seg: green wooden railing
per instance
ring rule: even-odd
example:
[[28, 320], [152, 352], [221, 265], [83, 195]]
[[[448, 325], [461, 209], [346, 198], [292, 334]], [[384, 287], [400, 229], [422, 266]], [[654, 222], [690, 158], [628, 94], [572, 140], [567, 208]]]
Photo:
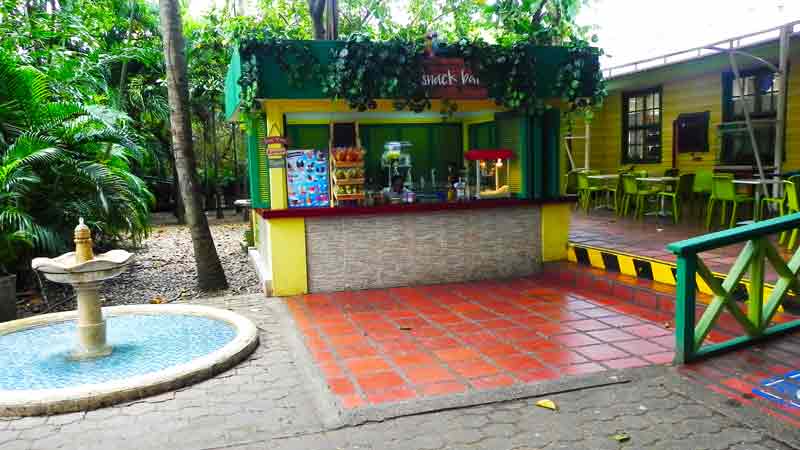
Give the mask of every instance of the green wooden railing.
[[[769, 326], [779, 310], [790, 289], [799, 294], [797, 274], [800, 269], [800, 248], [796, 251], [787, 263], [767, 236], [800, 227], [800, 213], [758, 222], [728, 230], [703, 235], [670, 244], [666, 248], [677, 256], [676, 337], [676, 363], [686, 363], [711, 354], [735, 348], [755, 341], [800, 327], [800, 320]], [[744, 242], [746, 243], [724, 280], [720, 282], [703, 262], [698, 253]], [[743, 335], [721, 343], [703, 345], [709, 333], [724, 310], [728, 311], [742, 327]], [[695, 321], [697, 285], [697, 278], [703, 279], [713, 293], [713, 297], [699, 320]], [[749, 273], [748, 300], [744, 311], [732, 295], [739, 283]], [[764, 276], [766, 261], [771, 264], [778, 276], [778, 280], [765, 300]]]

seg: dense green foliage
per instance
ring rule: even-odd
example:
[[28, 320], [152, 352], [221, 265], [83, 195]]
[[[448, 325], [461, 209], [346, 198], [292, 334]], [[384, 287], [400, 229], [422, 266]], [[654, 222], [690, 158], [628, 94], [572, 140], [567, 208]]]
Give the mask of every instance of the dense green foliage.
[[[55, 252], [66, 248], [67, 240], [79, 217], [84, 217], [99, 233], [96, 237], [101, 241], [128, 237], [138, 241], [147, 231], [150, 195], [143, 181], [131, 173], [131, 165], [142, 161], [145, 157], [143, 149], [124, 124], [130, 120], [126, 115], [103, 106], [82, 104], [58, 99], [52, 92], [45, 75], [31, 67], [19, 67], [0, 53], [0, 83], [6, 88], [0, 91], [0, 223], [0, 241], [6, 249], [8, 244], [24, 244], [39, 252]], [[0, 251], [3, 266], [8, 270], [15, 264], [13, 253]]]

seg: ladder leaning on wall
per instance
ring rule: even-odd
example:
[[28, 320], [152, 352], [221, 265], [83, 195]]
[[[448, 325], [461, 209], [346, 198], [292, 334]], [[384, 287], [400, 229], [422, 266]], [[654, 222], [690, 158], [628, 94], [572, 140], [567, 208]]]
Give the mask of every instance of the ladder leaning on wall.
[[[584, 126], [585, 130], [584, 135], [575, 136], [570, 134], [563, 137], [563, 144], [570, 163], [571, 171], [590, 170], [590, 144], [591, 132], [589, 123], [585, 122]], [[576, 167], [573, 155], [569, 143], [571, 141], [575, 141], [578, 140], [584, 140], [584, 167]]]
[[[778, 82], [778, 92], [776, 110], [776, 118], [766, 120], [775, 124], [775, 131], [776, 135], [774, 156], [775, 178], [780, 179], [783, 158], [786, 108], [786, 97], [788, 85], [788, 67], [790, 39], [795, 24], [787, 24], [780, 28], [778, 67], [765, 59], [736, 48], [736, 40], [729, 40], [727, 48], [712, 45], [705, 48], [710, 50], [727, 53], [730, 65], [734, 75], [734, 80], [738, 85], [741, 95], [746, 94], [745, 81], [741, 74], [736, 57], [738, 55], [749, 58], [770, 69], [775, 75], [774, 83]], [[721, 122], [718, 129], [723, 133], [747, 131], [757, 166], [759, 177], [762, 181], [766, 179], [757, 140], [755, 136], [754, 126], [763, 124], [761, 119], [756, 125], [746, 104], [742, 109], [744, 114], [745, 121]], [[762, 182], [761, 186], [764, 196], [768, 196], [767, 185]], [[780, 184], [776, 184], [774, 195], [779, 196]]]

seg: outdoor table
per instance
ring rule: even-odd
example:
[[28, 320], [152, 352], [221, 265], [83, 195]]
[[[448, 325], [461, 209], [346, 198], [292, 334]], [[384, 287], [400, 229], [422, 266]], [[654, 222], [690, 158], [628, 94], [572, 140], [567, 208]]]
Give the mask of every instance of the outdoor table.
[[733, 179], [734, 184], [753, 186], [754, 194], [753, 216], [753, 220], [749, 220], [738, 222], [736, 223], [742, 225], [753, 223], [757, 220], [759, 204], [760, 204], [761, 190], [758, 186], [763, 185], [783, 184], [783, 181], [779, 179], [769, 178], [762, 179], [757, 178], [753, 179]]
[[[603, 182], [606, 182], [610, 180], [617, 180], [620, 176], [617, 174], [605, 174], [603, 175], [588, 175], [587, 179], [595, 180], [599, 180]], [[606, 200], [605, 204], [600, 205], [596, 206], [595, 210], [596, 209], [604, 208], [612, 210], [615, 209], [611, 201], [611, 191], [606, 190]]]
[[[636, 181], [640, 182], [656, 184], [663, 184], [670, 183], [678, 181], [679, 177], [672, 177], [664, 176], [662, 177], [642, 177], [636, 178]], [[665, 210], [665, 205], [664, 196], [660, 196], [660, 210], [656, 212], [648, 213], [645, 215], [657, 215], [660, 217], [664, 217], [671, 216], [671, 213]]]

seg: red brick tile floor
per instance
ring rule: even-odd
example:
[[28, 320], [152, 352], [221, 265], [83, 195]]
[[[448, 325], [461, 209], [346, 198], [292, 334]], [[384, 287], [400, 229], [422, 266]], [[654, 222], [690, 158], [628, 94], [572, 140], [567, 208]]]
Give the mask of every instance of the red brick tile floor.
[[540, 279], [520, 279], [309, 295], [287, 299], [288, 307], [314, 361], [325, 378], [330, 391], [345, 409], [454, 394], [490, 390], [523, 384], [557, 380], [565, 376], [672, 362], [672, 331], [664, 325], [672, 315], [619, 301], [609, 296], [599, 296], [578, 288], [569, 288]]
[[[647, 217], [643, 220], [617, 217], [612, 211], [602, 210], [594, 210], [587, 214], [582, 211], [573, 211], [569, 238], [572, 243], [611, 250], [671, 263], [675, 263], [675, 256], [666, 249], [667, 244], [707, 233], [704, 227], [698, 220], [687, 220], [676, 225], [668, 218], [659, 220], [653, 217]], [[699, 254], [702, 260], [714, 272], [726, 274], [735, 261], [744, 244], [737, 244]], [[765, 276], [767, 282], [773, 282], [778, 278], [772, 268], [768, 263]], [[785, 248], [777, 245], [777, 236], [771, 236], [773, 241], [787, 261], [791, 255], [785, 252]]]

